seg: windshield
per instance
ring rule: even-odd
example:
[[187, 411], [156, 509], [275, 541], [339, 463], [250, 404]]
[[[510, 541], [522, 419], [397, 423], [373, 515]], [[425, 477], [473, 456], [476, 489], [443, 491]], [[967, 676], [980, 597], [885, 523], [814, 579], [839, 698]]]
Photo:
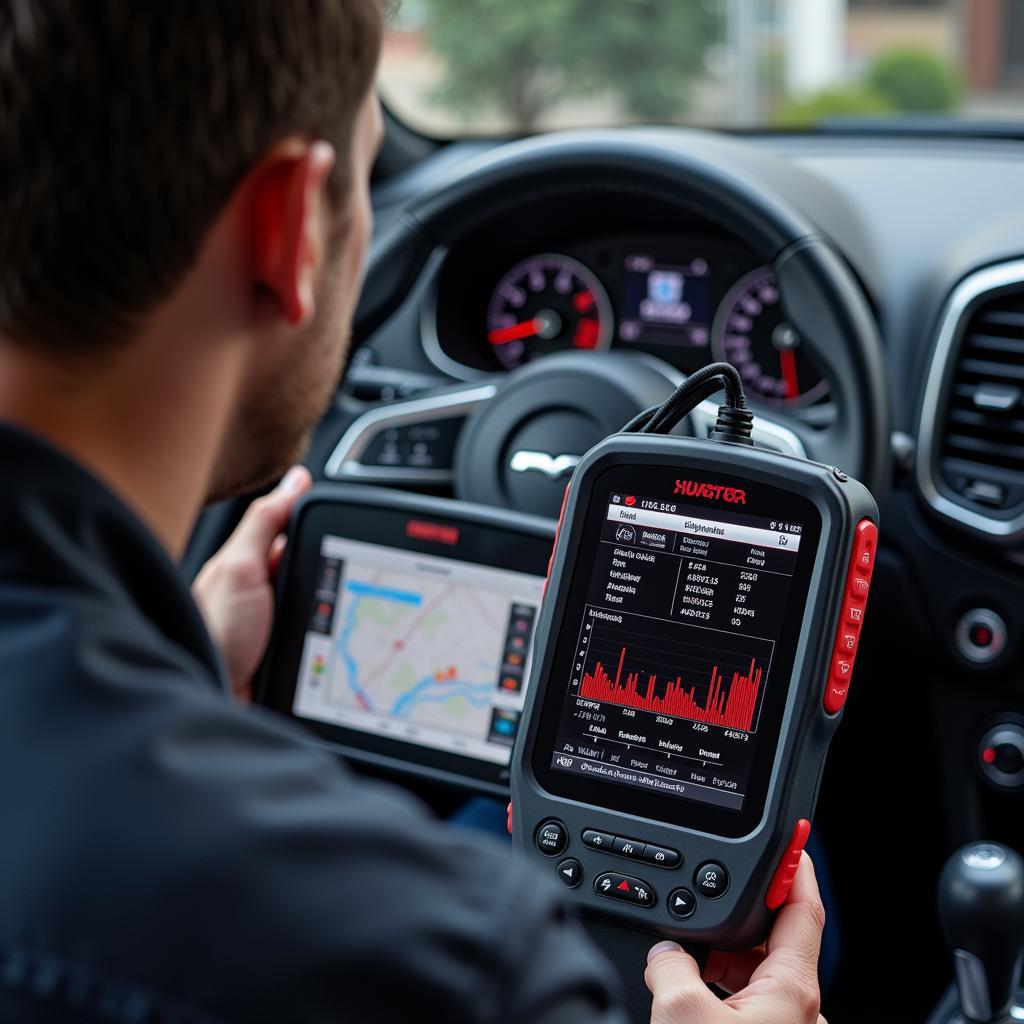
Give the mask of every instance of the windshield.
[[1021, 123], [1024, 118], [1024, 0], [405, 0], [395, 13], [385, 46], [380, 85], [385, 101], [409, 125], [436, 136], [519, 133], [574, 127], [658, 123], [758, 128], [807, 128], [840, 120], [935, 117]]

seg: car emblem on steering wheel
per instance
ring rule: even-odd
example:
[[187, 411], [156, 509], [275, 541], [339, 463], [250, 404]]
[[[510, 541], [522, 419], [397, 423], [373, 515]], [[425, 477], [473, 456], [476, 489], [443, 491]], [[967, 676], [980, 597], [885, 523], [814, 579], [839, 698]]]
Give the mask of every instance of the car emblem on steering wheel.
[[510, 468], [513, 472], [525, 473], [531, 471], [541, 472], [553, 480], [572, 472], [580, 460], [581, 456], [573, 454], [562, 454], [554, 456], [544, 452], [525, 450], [519, 450], [511, 457]]

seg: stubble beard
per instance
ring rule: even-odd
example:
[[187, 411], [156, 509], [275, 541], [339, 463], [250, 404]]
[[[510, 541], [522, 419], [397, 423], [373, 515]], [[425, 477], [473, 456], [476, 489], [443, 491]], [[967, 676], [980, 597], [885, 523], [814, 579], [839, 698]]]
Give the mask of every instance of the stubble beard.
[[333, 314], [335, 310], [324, 308], [308, 329], [305, 337], [297, 343], [288, 364], [278, 373], [269, 375], [267, 383], [245, 399], [218, 458], [207, 503], [258, 492], [275, 482], [293, 465], [302, 461], [308, 450], [313, 431], [329, 407], [341, 378], [350, 345], [350, 329]]

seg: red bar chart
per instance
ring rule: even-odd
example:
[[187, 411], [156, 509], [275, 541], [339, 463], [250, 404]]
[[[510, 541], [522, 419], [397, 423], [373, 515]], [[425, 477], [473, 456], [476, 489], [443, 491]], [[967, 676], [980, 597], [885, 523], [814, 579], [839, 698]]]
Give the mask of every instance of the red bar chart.
[[[728, 636], [721, 637], [721, 650], [709, 649], [707, 639], [695, 637], [692, 644], [659, 636], [650, 623], [637, 618], [638, 629], [595, 627], [585, 637], [586, 656], [577, 687], [578, 697], [735, 730], [754, 732], [771, 653], [771, 643], [756, 646], [750, 638], [743, 638], [742, 650], [735, 649]], [[715, 631], [700, 631], [713, 636]]]

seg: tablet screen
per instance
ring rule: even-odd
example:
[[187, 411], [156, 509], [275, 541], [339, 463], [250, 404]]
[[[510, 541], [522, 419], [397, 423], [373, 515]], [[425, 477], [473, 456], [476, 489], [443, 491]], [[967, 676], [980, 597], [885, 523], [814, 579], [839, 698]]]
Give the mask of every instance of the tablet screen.
[[524, 691], [543, 579], [523, 573], [328, 535], [322, 537], [314, 594], [306, 628], [293, 707], [295, 716], [507, 765], [523, 707]]
[[288, 551], [278, 582], [276, 625], [256, 697], [261, 703], [298, 721], [315, 737], [354, 760], [392, 773], [419, 775], [501, 795], [507, 792], [512, 747], [519, 728], [554, 529], [554, 522], [442, 499], [356, 486], [320, 485], [303, 502], [289, 531]]

